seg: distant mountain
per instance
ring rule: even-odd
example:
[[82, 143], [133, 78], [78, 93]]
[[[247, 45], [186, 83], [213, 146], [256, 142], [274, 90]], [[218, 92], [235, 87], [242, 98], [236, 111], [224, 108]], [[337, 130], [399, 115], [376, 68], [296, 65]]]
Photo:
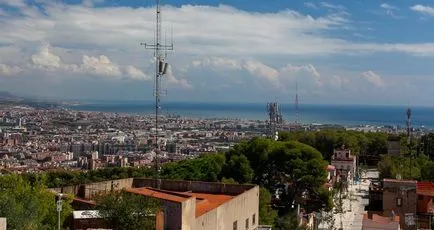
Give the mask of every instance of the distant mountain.
[[5, 91], [0, 91], [0, 101], [22, 101], [24, 98], [17, 96], [9, 92]]

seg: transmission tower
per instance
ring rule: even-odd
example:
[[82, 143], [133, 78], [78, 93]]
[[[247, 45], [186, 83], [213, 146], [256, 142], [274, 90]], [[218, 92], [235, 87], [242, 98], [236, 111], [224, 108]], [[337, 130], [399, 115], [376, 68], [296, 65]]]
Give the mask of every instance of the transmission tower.
[[411, 142], [411, 109], [409, 108], [408, 107], [406, 112], [407, 118], [406, 122], [407, 130], [407, 144], [409, 153], [410, 161], [410, 180], [412, 176], [412, 158], [413, 158]]
[[155, 150], [155, 178], [158, 179], [160, 169], [159, 166], [159, 161], [160, 147], [158, 143], [159, 113], [161, 108], [160, 101], [162, 95], [161, 86], [161, 78], [167, 73], [168, 67], [168, 63], [164, 62], [167, 55], [167, 51], [173, 50], [173, 38], [170, 45], [165, 44], [167, 43], [162, 44], [161, 30], [162, 26], [161, 17], [161, 9], [160, 0], [156, 0], [156, 19], [155, 38], [154, 44], [141, 43], [141, 45], [145, 45], [145, 49], [151, 49], [154, 51], [155, 63], [155, 74], [154, 91], [153, 91], [155, 98], [155, 130], [154, 134]]
[[296, 77], [295, 88], [295, 93], [296, 91], [294, 104], [295, 108], [295, 127], [297, 131], [298, 129], [298, 127], [300, 123], [299, 116], [299, 106], [298, 89], [298, 81]]

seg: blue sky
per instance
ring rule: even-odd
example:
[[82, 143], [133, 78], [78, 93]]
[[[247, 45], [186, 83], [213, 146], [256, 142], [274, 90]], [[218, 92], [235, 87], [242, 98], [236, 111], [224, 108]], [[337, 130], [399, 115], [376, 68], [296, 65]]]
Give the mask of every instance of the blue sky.
[[[192, 1], [168, 0], [163, 2], [163, 34], [173, 34], [175, 49], [168, 57], [171, 68], [162, 85], [167, 92], [163, 100], [172, 101], [263, 102], [277, 98], [285, 104], [294, 101], [296, 80], [299, 86], [300, 102], [312, 104], [392, 104], [434, 105], [431, 96], [434, 71], [430, 64], [434, 61], [434, 30], [430, 29], [434, 21], [434, 2], [425, 0], [409, 1], [351, 0], [315, 1], [253, 0]], [[61, 1], [41, 0], [0, 0], [0, 90], [5, 90], [18, 94], [62, 99], [151, 100], [153, 90], [153, 53], [140, 46], [139, 42], [152, 42], [154, 31], [154, 1], [74, 0]]]

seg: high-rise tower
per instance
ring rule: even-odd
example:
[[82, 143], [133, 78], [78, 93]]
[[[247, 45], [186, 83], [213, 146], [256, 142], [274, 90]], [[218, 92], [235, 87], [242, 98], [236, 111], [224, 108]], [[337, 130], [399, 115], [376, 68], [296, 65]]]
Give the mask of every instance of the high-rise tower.
[[278, 125], [283, 123], [283, 120], [281, 112], [280, 105], [276, 102], [270, 102], [272, 103], [267, 103], [267, 110], [269, 118], [268, 123], [268, 131], [269, 137], [275, 140], [279, 139], [278, 138]]

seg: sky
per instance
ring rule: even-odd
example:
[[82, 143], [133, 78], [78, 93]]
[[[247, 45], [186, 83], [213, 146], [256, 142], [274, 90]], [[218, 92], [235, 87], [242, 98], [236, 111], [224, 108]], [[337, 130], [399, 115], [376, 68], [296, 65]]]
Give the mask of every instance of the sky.
[[[332, 1], [270, 0], [162, 0], [162, 15], [163, 41], [170, 43], [173, 38], [174, 50], [169, 52], [166, 60], [171, 67], [163, 80], [163, 100], [171, 101], [224, 102], [262, 102], [277, 100], [283, 103], [293, 103], [298, 84], [299, 103], [320, 104], [434, 105], [432, 98], [434, 47], [434, 3], [429, 0], [383, 0], [336, 0]], [[155, 30], [155, 0], [0, 0], [0, 91], [7, 91], [20, 95], [66, 100], [152, 100], [153, 94], [154, 59], [153, 51], [141, 46], [140, 42], [153, 43]]]

